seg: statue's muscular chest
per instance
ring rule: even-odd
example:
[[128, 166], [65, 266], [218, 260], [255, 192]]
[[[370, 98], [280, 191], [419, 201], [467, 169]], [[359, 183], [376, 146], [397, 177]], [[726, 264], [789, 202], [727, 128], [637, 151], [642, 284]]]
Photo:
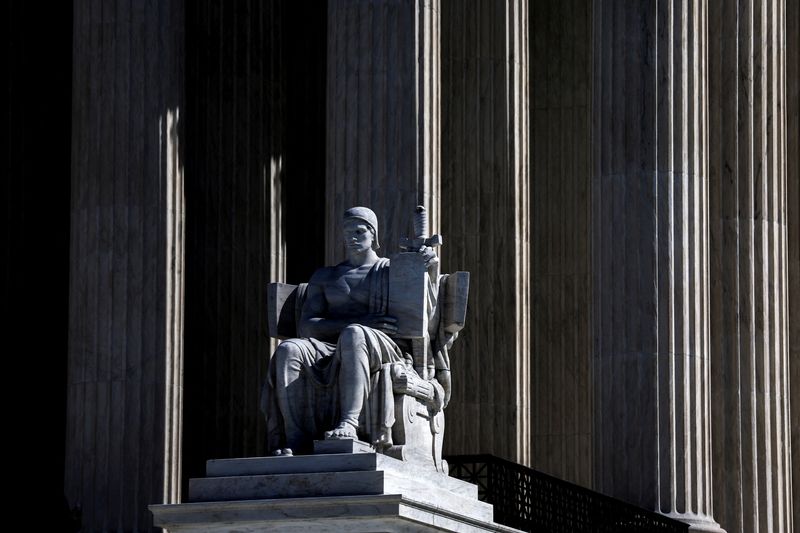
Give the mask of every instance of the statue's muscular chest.
[[368, 273], [372, 265], [363, 266], [354, 268], [349, 266], [341, 265], [334, 269], [324, 288], [325, 297], [328, 305], [329, 312], [334, 314], [361, 315], [368, 313], [369, 301], [369, 284], [366, 279]]

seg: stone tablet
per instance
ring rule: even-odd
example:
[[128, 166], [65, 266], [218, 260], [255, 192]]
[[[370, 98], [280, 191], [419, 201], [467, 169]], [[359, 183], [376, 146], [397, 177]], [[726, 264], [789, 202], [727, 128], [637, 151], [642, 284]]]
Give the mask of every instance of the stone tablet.
[[429, 277], [424, 259], [419, 253], [413, 252], [399, 253], [392, 257], [389, 279], [389, 292], [388, 315], [396, 318], [398, 330], [394, 337], [410, 339], [427, 337], [428, 332], [428, 317], [429, 313], [428, 294]]

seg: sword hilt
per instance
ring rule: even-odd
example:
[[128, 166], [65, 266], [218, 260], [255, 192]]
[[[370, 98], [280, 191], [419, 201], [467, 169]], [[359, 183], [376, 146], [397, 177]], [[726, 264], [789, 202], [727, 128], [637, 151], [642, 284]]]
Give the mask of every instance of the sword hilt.
[[429, 237], [429, 227], [427, 211], [424, 206], [419, 205], [415, 209], [413, 224], [415, 237], [413, 238], [402, 238], [400, 245], [401, 249], [406, 250], [417, 250], [423, 246], [427, 246], [434, 247], [441, 246], [442, 242], [442, 237], [437, 234]]
[[427, 212], [424, 206], [420, 205], [415, 208], [414, 225], [415, 238], [424, 240], [428, 238], [429, 227], [428, 224], [428, 217]]

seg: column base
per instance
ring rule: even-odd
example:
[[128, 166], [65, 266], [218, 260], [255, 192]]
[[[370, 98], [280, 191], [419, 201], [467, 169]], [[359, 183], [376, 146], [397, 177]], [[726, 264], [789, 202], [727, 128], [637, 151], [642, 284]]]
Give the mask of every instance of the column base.
[[690, 526], [689, 530], [693, 532], [722, 533], [726, 533], [714, 519], [706, 515], [691, 513], [681, 513], [674, 512], [670, 513], [661, 513], [666, 516], [673, 519], [689, 524]]

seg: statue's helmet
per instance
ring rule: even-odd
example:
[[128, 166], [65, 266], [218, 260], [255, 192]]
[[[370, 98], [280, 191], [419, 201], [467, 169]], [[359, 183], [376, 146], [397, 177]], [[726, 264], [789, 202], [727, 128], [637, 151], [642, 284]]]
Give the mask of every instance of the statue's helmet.
[[378, 222], [375, 213], [370, 209], [366, 207], [357, 206], [347, 209], [344, 213], [343, 220], [345, 220], [353, 218], [358, 219], [366, 223], [372, 231], [374, 236], [373, 245], [372, 244], [373, 249], [377, 249], [380, 247], [378, 237]]

